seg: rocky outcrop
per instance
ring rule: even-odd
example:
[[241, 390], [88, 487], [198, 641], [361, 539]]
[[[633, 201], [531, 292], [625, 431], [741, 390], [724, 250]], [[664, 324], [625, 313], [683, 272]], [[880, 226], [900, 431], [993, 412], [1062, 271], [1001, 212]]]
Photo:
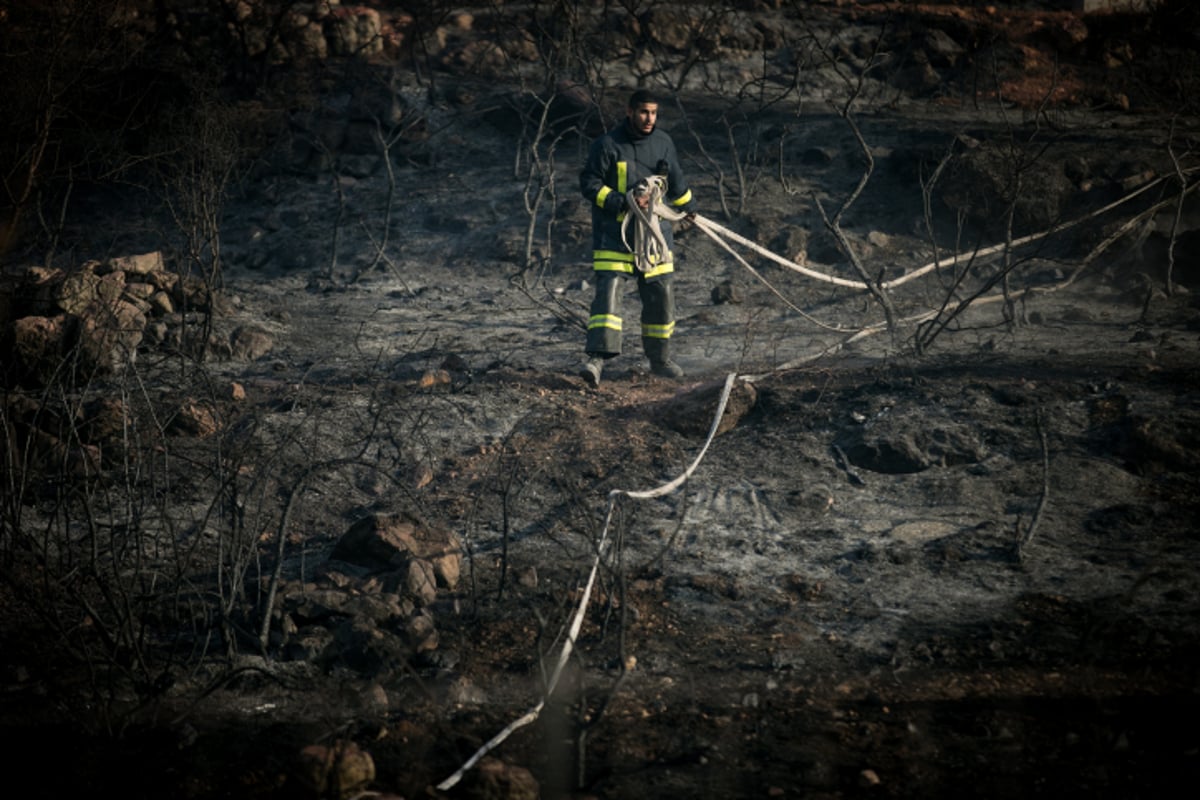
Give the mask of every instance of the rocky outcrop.
[[433, 614], [441, 592], [457, 588], [461, 569], [462, 548], [454, 532], [400, 515], [373, 514], [356, 521], [335, 544], [316, 581], [286, 585], [283, 590], [277, 638], [273, 643], [285, 659], [309, 661], [327, 669], [348, 669], [373, 679], [390, 673], [405, 662], [435, 651], [440, 644]]
[[117, 371], [136, 361], [138, 349], [149, 336], [153, 340], [158, 329], [149, 329], [152, 321], [168, 319], [181, 307], [206, 312], [211, 304], [202, 285], [164, 269], [161, 252], [155, 252], [100, 261], [89, 261], [73, 269], [30, 267], [0, 275], [0, 352], [4, 366], [3, 382], [9, 386], [39, 387], [66, 373], [81, 381]]
[[[90, 261], [69, 269], [29, 266], [0, 273], [0, 382], [9, 387], [39, 389], [62, 379], [76, 385], [121, 371], [136, 362], [139, 350], [154, 347], [183, 350], [186, 326], [200, 333], [203, 319], [218, 312], [219, 299], [199, 277], [177, 274], [166, 267], [161, 252], [155, 252]], [[255, 326], [240, 326], [228, 334], [213, 334], [206, 342], [210, 354], [250, 362], [272, 350], [273, 340], [267, 332]]]

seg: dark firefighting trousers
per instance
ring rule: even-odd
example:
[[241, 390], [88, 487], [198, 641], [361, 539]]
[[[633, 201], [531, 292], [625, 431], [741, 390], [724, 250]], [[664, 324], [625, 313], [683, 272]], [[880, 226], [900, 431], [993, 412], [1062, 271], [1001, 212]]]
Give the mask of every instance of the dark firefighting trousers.
[[[593, 272], [596, 283], [595, 294], [591, 305], [585, 350], [589, 355], [610, 358], [622, 352], [623, 319], [620, 315], [620, 302], [626, 279], [635, 276], [625, 272], [597, 270]], [[648, 280], [639, 272], [636, 277], [638, 291], [641, 302], [641, 334], [644, 352], [652, 362], [659, 363], [667, 359], [669, 340], [675, 328], [672, 274], [668, 273]]]

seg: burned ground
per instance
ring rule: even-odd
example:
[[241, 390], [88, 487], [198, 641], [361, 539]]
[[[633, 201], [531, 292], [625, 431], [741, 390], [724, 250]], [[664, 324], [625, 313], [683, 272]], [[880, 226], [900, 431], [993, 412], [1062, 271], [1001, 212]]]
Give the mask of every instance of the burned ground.
[[[833, 104], [755, 110], [731, 129], [762, 150], [740, 153], [744, 184], [700, 155], [730, 140], [729, 100], [686, 90], [662, 114], [691, 166], [700, 213], [820, 273], [857, 275], [821, 212], [838, 208], [871, 163], [871, 179], [838, 226], [870, 278], [899, 279], [938, 259], [941, 266], [887, 294], [902, 318], [892, 331], [868, 293], [823, 284], [752, 254], [742, 266], [693, 225], [679, 232], [677, 356], [688, 376], [676, 384], [648, 374], [634, 337], [596, 390], [577, 378], [589, 292], [587, 208], [572, 182], [587, 137], [562, 140], [553, 241], [527, 262], [522, 186], [513, 176], [512, 88], [443, 74], [447, 102], [429, 102], [434, 138], [408, 141], [393, 174], [347, 157], [332, 169], [291, 148], [232, 200], [225, 219], [226, 265], [216, 324], [226, 343], [196, 376], [163, 348], [143, 347], [133, 383], [147, 396], [208, 403], [214, 428], [163, 425], [178, 473], [155, 501], [180, 521], [171, 536], [202, 564], [223, 564], [199, 520], [215, 515], [214, 477], [203, 469], [218, 441], [225, 480], [248, 491], [229, 502], [263, 544], [245, 582], [259, 591], [281, 553], [287, 611], [273, 616], [268, 647], [169, 662], [163, 687], [122, 686], [99, 655], [60, 661], [65, 619], [32, 618], [10, 593], [38, 560], [23, 553], [6, 564], [4, 743], [23, 795], [53, 797], [101, 787], [132, 796], [344, 796], [334, 784], [315, 789], [299, 758], [305, 747], [351, 742], [372, 756], [374, 778], [356, 787], [387, 796], [525, 797], [532, 780], [543, 797], [1165, 797], [1195, 772], [1200, 583], [1194, 448], [1200, 436], [1195, 198], [1174, 213], [1196, 128], [1155, 104], [1158, 86], [1128, 68], [1120, 87], [1080, 64], [1062, 67], [1068, 98], [1047, 95], [1047, 54], [1079, 32], [1073, 15], [1048, 14], [1019, 42], [1029, 86], [964, 94], [971, 72], [918, 57], [903, 81], [874, 85], [851, 121]], [[349, 527], [366, 516], [393, 512], [453, 533], [462, 546], [462, 578], [423, 603], [437, 639], [367, 624], [346, 609], [361, 598], [389, 595], [380, 578], [329, 557]], [[594, 562], [599, 576], [560, 684], [535, 722], [516, 731], [451, 790], [433, 788], [541, 698]], [[912, 42], [994, 42], [995, 12], [931, 9], [894, 19]], [[859, 63], [888, 6], [861, 4], [819, 22], [838, 33], [844, 63]], [[107, 239], [123, 253], [158, 242], [99, 201], [80, 222], [79, 242]], [[200, 612], [163, 646], [195, 654], [203, 640]], [[834, 98], [847, 87], [836, 71], [804, 78], [811, 92]], [[1112, 23], [1095, 23], [1087, 48], [1122, 54]], [[58, 487], [40, 487], [24, 519], [57, 508]], [[710, 443], [717, 397], [733, 374], [731, 405]], [[322, 624], [304, 628], [331, 586], [342, 592]], [[628, 498], [689, 471], [685, 484], [657, 498]], [[945, 155], [952, 155], [928, 206], [921, 190]], [[233, 333], [249, 329], [269, 344], [247, 352]], [[989, 251], [993, 244], [1046, 231], [1029, 246]], [[426, 91], [417, 82], [399, 92], [411, 104]], [[387, 234], [386, 260], [371, 248]]]

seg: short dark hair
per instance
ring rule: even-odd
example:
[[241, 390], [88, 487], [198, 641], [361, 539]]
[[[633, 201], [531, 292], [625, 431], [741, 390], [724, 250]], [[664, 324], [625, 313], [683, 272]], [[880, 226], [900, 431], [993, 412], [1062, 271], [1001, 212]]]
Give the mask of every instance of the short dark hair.
[[645, 89], [638, 89], [631, 94], [628, 101], [627, 108], [632, 109], [643, 104], [653, 104], [658, 105], [659, 101], [657, 97], [651, 90]]

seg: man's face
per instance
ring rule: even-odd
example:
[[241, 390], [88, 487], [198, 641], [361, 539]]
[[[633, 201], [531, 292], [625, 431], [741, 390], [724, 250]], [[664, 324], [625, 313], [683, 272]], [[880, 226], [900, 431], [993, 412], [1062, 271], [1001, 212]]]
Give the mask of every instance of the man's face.
[[627, 117], [632, 127], [641, 134], [648, 134], [653, 130], [656, 124], [658, 111], [658, 103], [641, 103], [627, 110]]

